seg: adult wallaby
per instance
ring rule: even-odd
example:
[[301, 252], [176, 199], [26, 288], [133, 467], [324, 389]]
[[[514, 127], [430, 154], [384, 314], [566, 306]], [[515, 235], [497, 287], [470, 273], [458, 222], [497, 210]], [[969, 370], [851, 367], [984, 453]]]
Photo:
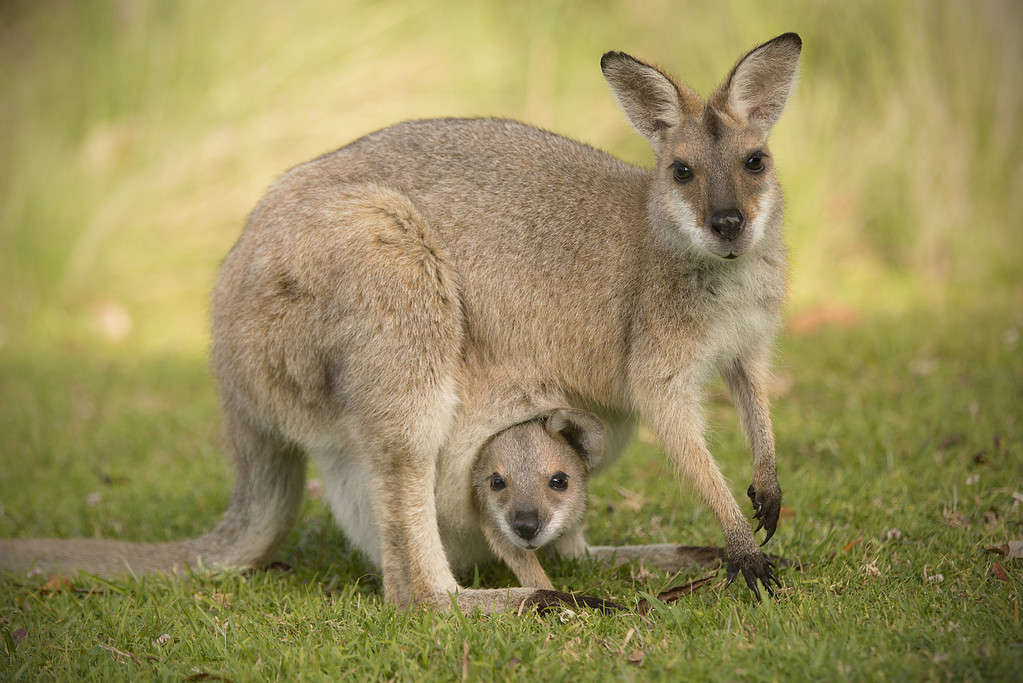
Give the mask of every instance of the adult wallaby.
[[[364, 495], [376, 518], [385, 597], [396, 604], [458, 605], [461, 609], [513, 610], [538, 597], [535, 589], [469, 590], [459, 588], [444, 548], [471, 534], [472, 493], [465, 483], [479, 449], [489, 436], [540, 413], [569, 404], [598, 413], [608, 428], [608, 458], [628, 443], [636, 414], [644, 417], [664, 444], [668, 457], [716, 515], [724, 532], [730, 579], [741, 573], [755, 594], [777, 580], [704, 442], [700, 391], [712, 371], [727, 379], [753, 452], [753, 482], [748, 492], [768, 539], [775, 532], [781, 500], [764, 378], [785, 292], [785, 259], [781, 236], [781, 195], [766, 142], [794, 83], [802, 41], [789, 32], [746, 53], [707, 102], [659, 70], [620, 52], [603, 55], [601, 70], [630, 121], [654, 148], [655, 168], [640, 169], [579, 143], [513, 121], [452, 119], [408, 122], [376, 132], [291, 170], [267, 192], [223, 264], [214, 295], [212, 365], [220, 386], [226, 431], [238, 473], [228, 512], [199, 548], [207, 564], [248, 565], [262, 563], [292, 525], [303, 492], [304, 453], [319, 460], [326, 493], [344, 529], [359, 509], [345, 502], [351, 491]], [[610, 550], [615, 557], [665, 558], [665, 546]]]

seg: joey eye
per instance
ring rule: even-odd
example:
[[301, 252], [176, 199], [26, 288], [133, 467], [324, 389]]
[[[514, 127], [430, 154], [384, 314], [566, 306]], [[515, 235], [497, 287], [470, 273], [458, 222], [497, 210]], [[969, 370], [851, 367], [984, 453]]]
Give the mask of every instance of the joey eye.
[[686, 183], [693, 178], [693, 172], [687, 163], [677, 160], [670, 165], [670, 167], [673, 171], [673, 178], [677, 183], [682, 184]]
[[752, 173], [760, 173], [765, 169], [764, 158], [767, 156], [758, 151], [751, 154], [747, 158], [744, 163], [746, 170]]
[[490, 477], [490, 487], [492, 491], [499, 491], [503, 490], [506, 486], [506, 482], [499, 474], [495, 472]]
[[567, 489], [568, 485], [568, 476], [563, 472], [559, 471], [552, 476], [549, 482], [549, 487], [557, 491], [563, 491]]

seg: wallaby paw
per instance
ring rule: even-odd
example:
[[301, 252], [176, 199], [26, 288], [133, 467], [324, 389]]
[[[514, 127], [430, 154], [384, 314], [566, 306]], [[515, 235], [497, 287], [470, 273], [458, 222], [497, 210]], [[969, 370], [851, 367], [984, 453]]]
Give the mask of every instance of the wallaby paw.
[[522, 603], [522, 610], [534, 609], [541, 614], [545, 614], [555, 610], [563, 609], [567, 607], [594, 609], [606, 614], [610, 614], [619, 611], [625, 611], [625, 607], [612, 601], [601, 598], [552, 590], [537, 590]]
[[762, 528], [766, 530], [766, 535], [761, 545], [766, 544], [774, 534], [776, 530], [781, 509], [782, 493], [776, 482], [773, 487], [756, 488], [752, 483], [748, 488], [747, 493], [753, 505], [754, 511], [754, 519], [758, 520], [758, 526], [753, 530], [754, 534]]
[[758, 581], [763, 584], [769, 596], [774, 597], [774, 586], [781, 587], [781, 583], [774, 573], [776, 566], [774, 561], [759, 551], [754, 554], [742, 556], [729, 562], [727, 566], [727, 579], [726, 586], [731, 585], [740, 572], [758, 603], [762, 600], [758, 585]]

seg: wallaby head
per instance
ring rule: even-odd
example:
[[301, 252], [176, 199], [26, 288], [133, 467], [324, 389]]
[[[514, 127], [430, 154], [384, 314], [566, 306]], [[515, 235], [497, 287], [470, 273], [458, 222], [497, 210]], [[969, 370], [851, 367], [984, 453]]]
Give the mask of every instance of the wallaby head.
[[780, 193], [767, 145], [768, 134], [781, 113], [795, 81], [802, 42], [798, 35], [789, 32], [755, 48], [739, 60], [722, 85], [705, 101], [695, 92], [658, 69], [617, 51], [604, 54], [600, 66], [617, 100], [634, 127], [650, 141], [657, 159], [649, 205], [650, 216], [660, 238], [669, 244], [714, 259], [735, 259], [755, 249], [768, 230], [778, 228], [771, 219], [780, 206]]
[[603, 427], [599, 420], [586, 412], [565, 409], [557, 411], [507, 429], [494, 436], [482, 449], [472, 471], [472, 485], [485, 530], [497, 533], [501, 540], [523, 549], [532, 550], [543, 546], [580, 522], [586, 506], [586, 484], [589, 473], [601, 457], [603, 450]]

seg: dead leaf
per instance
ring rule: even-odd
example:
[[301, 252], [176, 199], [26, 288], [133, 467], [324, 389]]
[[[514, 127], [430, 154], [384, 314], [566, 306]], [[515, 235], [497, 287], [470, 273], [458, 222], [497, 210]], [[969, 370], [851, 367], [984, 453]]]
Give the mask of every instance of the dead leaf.
[[642, 650], [637, 648], [632, 651], [628, 657], [627, 661], [631, 664], [638, 666], [641, 665], [645, 658], [645, 654]]
[[63, 592], [72, 590], [72, 582], [60, 574], [53, 574], [42, 585], [39, 590], [42, 594], [50, 594]]
[[854, 539], [846, 544], [843, 548], [843, 552], [848, 552], [862, 542], [864, 537], [861, 533]]
[[960, 433], [954, 433], [947, 436], [938, 443], [937, 449], [943, 451], [948, 449], [951, 447], [965, 442], [965, 436]]
[[795, 333], [800, 334], [810, 333], [824, 327], [832, 327], [847, 328], [856, 324], [860, 318], [859, 312], [843, 304], [836, 302], [827, 302], [801, 312], [790, 318], [788, 327]]
[[1000, 563], [996, 561], [992, 564], [991, 574], [999, 580], [1007, 582], [1009, 581], [1008, 575], [1004, 568]]
[[27, 635], [27, 630], [24, 628], [19, 628], [11, 632], [11, 636], [14, 646], [17, 647], [26, 639]]
[[[664, 603], [670, 603], [676, 601], [682, 597], [689, 595], [710, 583], [715, 579], [716, 574], [712, 574], [703, 578], [694, 580], [666, 590], [661, 592], [657, 595], [657, 599]], [[639, 601], [636, 610], [639, 614], [644, 615], [650, 611], [651, 607], [650, 603], [644, 598]]]
[[1023, 540], [1014, 540], [1007, 543], [1007, 548], [1006, 559], [1010, 560], [1017, 559], [1023, 559]]

